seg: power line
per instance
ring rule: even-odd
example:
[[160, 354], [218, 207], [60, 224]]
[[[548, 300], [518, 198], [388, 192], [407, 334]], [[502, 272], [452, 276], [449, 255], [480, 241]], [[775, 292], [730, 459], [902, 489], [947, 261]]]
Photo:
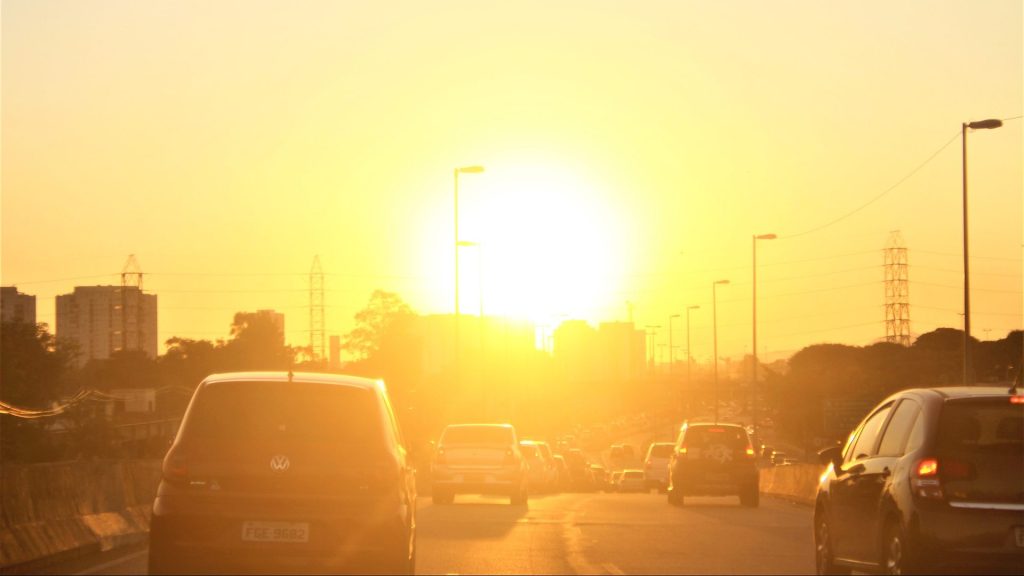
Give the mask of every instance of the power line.
[[913, 176], [942, 152], [960, 136], [959, 129], [951, 138], [923, 162], [894, 184], [867, 202], [853, 210], [835, 219], [817, 227], [799, 233], [783, 236], [779, 236], [779, 239], [790, 239], [810, 234], [831, 226], [852, 216], [876, 202], [901, 185]]

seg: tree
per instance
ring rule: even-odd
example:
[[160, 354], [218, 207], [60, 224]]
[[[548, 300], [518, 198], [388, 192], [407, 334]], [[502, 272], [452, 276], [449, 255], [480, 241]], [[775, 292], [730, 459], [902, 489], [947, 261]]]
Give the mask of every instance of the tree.
[[285, 344], [283, 331], [273, 314], [268, 311], [253, 312], [236, 312], [231, 328], [231, 339], [222, 346], [225, 363], [224, 367], [231, 370], [286, 370], [291, 368], [295, 359], [295, 351]]
[[355, 356], [357, 360], [367, 360], [382, 349], [388, 341], [400, 338], [402, 333], [406, 331], [415, 315], [412, 309], [395, 293], [377, 289], [372, 294], [366, 307], [355, 314], [356, 327], [345, 336], [342, 348]]

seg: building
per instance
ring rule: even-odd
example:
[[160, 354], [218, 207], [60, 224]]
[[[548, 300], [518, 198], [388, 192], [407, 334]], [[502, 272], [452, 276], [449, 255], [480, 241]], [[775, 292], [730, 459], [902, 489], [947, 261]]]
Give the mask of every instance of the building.
[[107, 286], [74, 287], [74, 293], [56, 296], [56, 336], [59, 341], [70, 342], [77, 346], [77, 365], [82, 366], [92, 359], [108, 359], [113, 352], [123, 350], [142, 350], [149, 358], [156, 358], [158, 351], [157, 314], [157, 296], [150, 294], [145, 294], [137, 287]]
[[0, 319], [3, 322], [20, 322], [32, 324], [36, 324], [36, 297], [33, 295], [24, 294], [17, 291], [16, 287], [0, 287]]

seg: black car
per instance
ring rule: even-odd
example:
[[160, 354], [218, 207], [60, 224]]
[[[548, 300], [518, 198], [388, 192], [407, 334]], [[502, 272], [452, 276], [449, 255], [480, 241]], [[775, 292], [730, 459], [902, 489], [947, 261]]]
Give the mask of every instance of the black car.
[[953, 387], [908, 390], [892, 395], [872, 410], [849, 437], [844, 447], [831, 447], [819, 453], [828, 467], [819, 484], [814, 515], [817, 572], [823, 574], [849, 573], [850, 569], [894, 574], [935, 571], [1024, 573], [1024, 396], [1007, 387]]
[[743, 506], [754, 507], [759, 506], [759, 473], [753, 448], [746, 430], [742, 426], [734, 424], [699, 423], [686, 423], [681, 428], [669, 461], [668, 502], [674, 505], [683, 505], [686, 496], [713, 496], [738, 495]]
[[358, 572], [414, 573], [416, 547], [416, 505], [415, 474], [382, 382], [362, 378], [312, 373], [253, 372], [215, 375], [206, 378], [195, 391], [176, 438], [164, 461], [162, 478], [152, 510], [149, 556], [150, 574], [269, 572], [273, 573]]

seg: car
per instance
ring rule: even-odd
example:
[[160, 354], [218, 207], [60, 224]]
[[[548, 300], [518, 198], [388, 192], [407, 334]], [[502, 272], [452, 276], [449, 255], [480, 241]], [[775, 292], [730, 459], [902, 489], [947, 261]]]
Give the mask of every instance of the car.
[[670, 442], [652, 443], [649, 447], [644, 462], [644, 471], [647, 481], [649, 489], [656, 489], [663, 494], [667, 490], [668, 480], [668, 466], [673, 449], [674, 444]]
[[530, 491], [535, 492], [546, 491], [551, 488], [550, 477], [550, 470], [549, 465], [536, 442], [527, 440], [519, 442], [520, 450], [526, 460]]
[[511, 505], [526, 505], [528, 501], [528, 466], [520, 448], [515, 428], [509, 424], [461, 424], [447, 426], [440, 437], [431, 468], [432, 484], [432, 499], [435, 504], [452, 504], [455, 495], [469, 493], [508, 496]]
[[609, 475], [604, 466], [597, 464], [590, 464], [590, 472], [594, 489], [601, 491], [610, 491], [610, 486]]
[[618, 491], [622, 476], [623, 470], [613, 471], [610, 477], [610, 491]]
[[778, 451], [773, 451], [770, 458], [770, 465], [775, 466], [783, 465], [789, 456], [784, 452]]
[[844, 446], [827, 447], [818, 454], [827, 467], [818, 485], [815, 502], [814, 525], [816, 567], [819, 573], [848, 573], [851, 569], [892, 573], [938, 572], [983, 573], [1024, 571], [1024, 394], [1004, 386], [914, 388], [893, 394], [873, 408], [849, 436]]
[[557, 487], [562, 490], [570, 488], [571, 480], [571, 475], [564, 456], [560, 454], [554, 454], [553, 457], [557, 473]]
[[564, 454], [569, 474], [569, 484], [572, 489], [578, 491], [587, 491], [594, 488], [593, 477], [590, 468], [590, 463], [581, 449], [571, 449]]
[[703, 495], [708, 496], [738, 495], [742, 506], [757, 507], [759, 503], [759, 474], [753, 449], [745, 429], [741, 425], [722, 423], [684, 423], [681, 428], [669, 462], [668, 503], [682, 506], [687, 496]]
[[555, 460], [554, 454], [550, 446], [547, 442], [539, 441], [535, 443], [542, 457], [546, 463], [547, 475], [546, 485], [548, 490], [552, 491], [556, 490], [559, 484], [560, 473], [558, 464]]
[[619, 478], [617, 486], [617, 491], [622, 492], [649, 492], [647, 480], [643, 470], [635, 469], [624, 469]]
[[416, 492], [415, 471], [382, 381], [330, 374], [279, 372], [240, 372], [209, 375], [195, 389], [173, 442], [163, 461], [162, 473], [151, 513], [148, 562], [150, 574], [324, 571], [351, 570], [412, 574], [416, 564]]

